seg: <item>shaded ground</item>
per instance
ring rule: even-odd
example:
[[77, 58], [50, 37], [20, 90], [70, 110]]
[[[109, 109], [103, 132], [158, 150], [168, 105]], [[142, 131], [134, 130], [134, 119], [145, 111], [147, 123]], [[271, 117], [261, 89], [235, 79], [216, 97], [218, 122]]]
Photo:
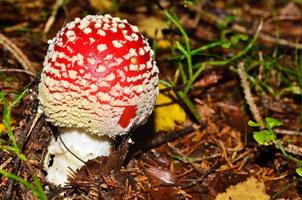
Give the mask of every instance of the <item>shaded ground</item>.
[[[157, 58], [161, 79], [168, 80], [174, 79], [177, 63], [169, 47], [177, 40], [182, 41], [181, 34], [174, 26], [170, 27], [166, 24], [166, 20], [159, 8], [153, 1], [137, 1], [129, 2], [121, 0], [116, 3], [78, 0], [68, 1], [56, 7], [54, 1], [47, 0], [15, 1], [4, 0], [0, 2], [0, 24], [1, 34], [5, 35], [9, 41], [21, 49], [21, 55], [17, 50], [9, 51], [6, 39], [0, 39], [5, 44], [0, 46], [0, 90], [9, 94], [6, 99], [12, 99], [16, 94], [8, 92], [21, 91], [28, 85], [31, 89], [18, 106], [13, 109], [12, 122], [17, 140], [28, 161], [21, 161], [10, 151], [0, 150], [0, 168], [18, 175], [31, 183], [33, 174], [37, 176], [44, 187], [49, 199], [61, 199], [63, 192], [76, 199], [215, 199], [217, 194], [225, 192], [229, 186], [235, 185], [253, 176], [265, 185], [265, 193], [273, 199], [301, 199], [301, 178], [295, 173], [296, 163], [285, 158], [275, 145], [259, 146], [252, 136], [253, 129], [247, 125], [248, 120], [256, 118], [250, 110], [251, 105], [246, 102], [247, 97], [242, 88], [242, 82], [237, 73], [237, 64], [244, 61], [250, 86], [260, 117], [270, 117], [278, 119], [284, 124], [275, 131], [289, 153], [297, 158], [302, 155], [301, 144], [301, 114], [302, 58], [301, 54], [302, 24], [302, 1], [197, 1], [193, 4], [185, 1], [159, 1], [164, 10], [173, 8], [189, 36], [193, 48], [210, 44], [222, 38], [229, 39], [235, 35], [244, 34], [236, 38], [240, 41], [227, 48], [218, 47], [211, 49], [193, 57], [193, 63], [219, 60], [233, 56], [245, 48], [255, 34], [261, 20], [263, 25], [257, 41], [247, 54], [233, 61], [223, 65], [208, 65], [192, 86], [188, 96], [194, 103], [197, 113], [202, 117], [204, 124], [199, 124], [182, 101], [177, 100], [187, 113], [187, 120], [182, 124], [177, 124], [174, 130], [154, 133], [154, 119], [150, 119], [146, 125], [136, 130], [132, 135], [135, 145], [127, 146], [127, 137], [117, 141], [117, 151], [108, 158], [98, 158], [90, 162], [73, 176], [70, 186], [63, 188], [55, 188], [46, 182], [42, 161], [52, 134], [56, 133], [56, 129], [46, 122], [43, 117], [38, 120], [31, 134], [27, 136], [37, 110], [36, 88], [38, 80], [35, 76], [41, 68], [47, 48], [47, 40], [53, 37], [66, 22], [87, 14], [108, 13], [127, 19], [133, 24], [142, 24], [138, 27], [146, 31], [146, 35], [153, 44], [157, 44]], [[0, 197], [14, 199], [34, 199], [33, 194], [21, 184], [12, 182], [6, 177], [2, 176], [0, 180]], [[2, 127], [1, 140], [8, 140], [8, 133]], [[158, 25], [161, 35], [155, 35], [150, 28]], [[184, 86], [179, 83], [173, 90], [180, 90]], [[88, 177], [84, 170], [91, 172]], [[4, 116], [2, 105], [0, 112]]]

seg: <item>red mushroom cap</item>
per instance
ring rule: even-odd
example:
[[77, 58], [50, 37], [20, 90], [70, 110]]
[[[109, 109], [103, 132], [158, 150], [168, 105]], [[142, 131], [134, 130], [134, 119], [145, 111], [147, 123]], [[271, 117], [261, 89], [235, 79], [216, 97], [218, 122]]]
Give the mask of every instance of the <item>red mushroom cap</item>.
[[50, 42], [49, 48], [46, 56], [39, 86], [39, 93], [40, 109], [45, 113], [47, 120], [60, 127], [73, 127], [82, 128], [89, 132], [101, 135], [107, 135], [111, 136], [124, 134], [128, 132], [131, 127], [142, 124], [152, 112], [158, 92], [158, 69], [155, 62], [152, 58], [153, 52], [145, 38], [138, 32], [138, 28], [129, 24], [127, 21], [109, 15], [101, 16], [95, 16], [89, 15], [82, 19], [77, 18], [73, 21], [67, 24]]

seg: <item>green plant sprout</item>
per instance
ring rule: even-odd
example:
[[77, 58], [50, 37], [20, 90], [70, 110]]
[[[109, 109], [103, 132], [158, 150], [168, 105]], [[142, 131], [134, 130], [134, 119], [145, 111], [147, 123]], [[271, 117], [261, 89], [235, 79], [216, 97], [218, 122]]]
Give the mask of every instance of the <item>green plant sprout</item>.
[[[181, 34], [184, 44], [178, 41], [175, 42], [176, 48], [172, 45], [171, 50], [174, 57], [177, 61], [178, 69], [176, 72], [176, 77], [173, 82], [169, 82], [161, 80], [161, 83], [171, 88], [178, 88], [176, 87], [178, 80], [178, 72], [180, 75], [181, 80], [182, 88], [176, 91], [177, 95], [182, 101], [189, 110], [196, 121], [203, 123], [199, 114], [198, 114], [192, 101], [188, 96], [188, 94], [192, 86], [204, 70], [207, 67], [224, 66], [236, 60], [244, 55], [251, 49], [259, 35], [263, 23], [261, 22], [254, 36], [245, 48], [244, 48], [236, 54], [228, 59], [224, 60], [215, 60], [193, 63], [193, 56], [201, 55], [205, 51], [217, 47], [228, 48], [232, 45], [236, 45], [240, 41], [244, 41], [248, 40], [248, 36], [243, 34], [236, 34], [231, 36], [229, 40], [222, 38], [222, 39], [200, 47], [192, 50], [189, 37], [176, 15], [166, 10], [162, 10], [163, 14], [168, 20], [172, 24], [176, 27]], [[186, 60], [186, 65], [181, 61]], [[176, 50], [181, 53], [178, 55]]]
[[[11, 112], [14, 106], [16, 106], [25, 95], [27, 94], [28, 90], [29, 89], [25, 89], [25, 90], [14, 98], [12, 102], [8, 102], [5, 96], [7, 95], [4, 92], [0, 91], [0, 101], [3, 105], [3, 110], [4, 108], [3, 115], [3, 123], [6, 129], [9, 139], [9, 141], [6, 141], [1, 139], [0, 142], [0, 149], [10, 151], [16, 154], [20, 159], [24, 161], [27, 160], [25, 156], [22, 154], [18, 145], [11, 126]], [[0, 135], [3, 134], [1, 131]]]
[[[276, 145], [277, 148], [281, 151], [283, 156], [288, 159], [293, 161], [296, 162], [297, 167], [296, 169], [296, 173], [300, 176], [302, 176], [302, 160], [300, 160], [292, 156], [286, 152], [285, 148], [278, 138], [277, 140], [276, 134], [273, 129], [274, 128], [283, 125], [281, 124], [283, 123], [276, 119], [268, 117], [265, 118], [264, 127], [266, 127], [262, 130], [253, 132], [253, 137], [257, 142], [258, 144], [263, 145], [268, 145], [272, 143]], [[254, 121], [250, 121], [249, 120], [248, 125], [252, 127], [258, 127], [262, 126], [258, 123]]]
[[[22, 161], [26, 161], [27, 159], [24, 154], [22, 154], [20, 149], [17, 143], [11, 124], [11, 114], [12, 110], [21, 100], [27, 93], [29, 89], [26, 89], [23, 91], [14, 98], [12, 102], [9, 102], [6, 98], [6, 93], [2, 91], [0, 91], [0, 103], [2, 103], [3, 107], [3, 118], [2, 120], [7, 132], [8, 137], [8, 141], [5, 140], [0, 138], [0, 150], [3, 150], [11, 152], [17, 155]], [[47, 197], [39, 180], [36, 176], [33, 176], [33, 179], [35, 186], [34, 186], [28, 182], [24, 179], [16, 175], [2, 169], [0, 169], [0, 174], [18, 182], [23, 185], [28, 189], [39, 199], [43, 200], [47, 200]], [[0, 132], [0, 137], [3, 133], [4, 132]]]

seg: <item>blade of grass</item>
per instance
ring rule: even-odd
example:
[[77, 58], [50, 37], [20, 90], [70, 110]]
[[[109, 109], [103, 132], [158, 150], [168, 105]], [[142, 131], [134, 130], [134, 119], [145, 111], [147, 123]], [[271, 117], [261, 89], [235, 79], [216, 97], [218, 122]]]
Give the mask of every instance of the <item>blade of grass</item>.
[[225, 60], [223, 60], [207, 61], [203, 62], [203, 64], [213, 66], [223, 66], [228, 64], [236, 60], [246, 54], [252, 47], [256, 41], [259, 35], [263, 25], [263, 21], [260, 21], [259, 25], [255, 34], [251, 41], [243, 50], [239, 52], [234, 56], [229, 59]]
[[9, 135], [9, 141], [11, 142], [12, 148], [9, 150], [11, 150], [22, 160], [27, 160], [25, 156], [20, 152], [20, 148], [19, 148], [15, 137], [10, 123], [11, 123], [11, 112], [13, 107], [18, 103], [19, 103], [22, 98], [27, 94], [28, 90], [29, 89], [25, 89], [25, 90], [15, 97], [15, 98], [12, 103], [10, 103], [6, 100], [5, 95], [6, 95], [4, 92], [0, 91], [0, 100], [3, 105], [3, 123], [7, 131], [8, 137]]
[[186, 51], [185, 56], [187, 59], [188, 70], [189, 78], [190, 80], [193, 76], [192, 61], [191, 49], [190, 44], [190, 40], [186, 32], [182, 26], [179, 21], [176, 17], [171, 15], [167, 10], [163, 10], [163, 14], [176, 26], [182, 35], [183, 36], [186, 48]]
[[[179, 72], [180, 72], [182, 83], [184, 85], [186, 85], [187, 81], [187, 76], [184, 70], [184, 68], [183, 63], [178, 60], [177, 60], [178, 61], [177, 63]], [[175, 57], [174, 60], [177, 59], [177, 55], [176, 57], [177, 54], [173, 45], [172, 44], [171, 49], [172, 55]], [[177, 83], [177, 79], [178, 80], [177, 78], [174, 83]]]
[[185, 104], [189, 110], [192, 114], [196, 121], [197, 120], [200, 124], [204, 124], [200, 116], [197, 112], [193, 103], [184, 92], [180, 91], [177, 92], [177, 93], [179, 97]]
[[0, 169], [0, 174], [4, 176], [14, 180], [18, 182], [23, 185], [29, 190], [37, 197], [42, 200], [47, 200], [47, 196], [46, 196], [42, 187], [42, 186], [37, 178], [34, 178], [34, 182], [35, 182], [37, 188], [36, 188], [26, 180], [16, 175], [2, 169]]
[[47, 200], [48, 199], [40, 182], [37, 176], [34, 175], [33, 178], [34, 183], [36, 187], [36, 191], [38, 195], [39, 199], [43, 200]]
[[191, 78], [185, 88], [184, 92], [186, 95], [189, 91], [191, 87], [195, 81], [199, 76], [204, 69], [205, 69], [205, 66], [202, 62], [200, 66], [198, 69], [194, 74], [192, 78], [192, 80]]

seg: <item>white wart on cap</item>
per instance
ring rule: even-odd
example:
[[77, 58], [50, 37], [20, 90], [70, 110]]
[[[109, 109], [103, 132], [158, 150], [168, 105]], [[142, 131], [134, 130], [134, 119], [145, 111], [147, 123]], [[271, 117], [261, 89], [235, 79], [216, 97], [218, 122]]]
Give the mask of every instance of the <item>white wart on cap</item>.
[[40, 108], [50, 122], [59, 127], [73, 127], [80, 128], [88, 132], [100, 135], [107, 135], [111, 137], [118, 135], [126, 134], [131, 127], [142, 124], [152, 112], [158, 92], [158, 69], [155, 62], [152, 58], [153, 53], [146, 39], [138, 32], [138, 28], [129, 24], [127, 21], [109, 15], [101, 16], [95, 16], [89, 15], [82, 19], [77, 18], [73, 21], [69, 23], [50, 41], [50, 45], [44, 63], [44, 67], [41, 76], [41, 81], [38, 87], [39, 93]]

